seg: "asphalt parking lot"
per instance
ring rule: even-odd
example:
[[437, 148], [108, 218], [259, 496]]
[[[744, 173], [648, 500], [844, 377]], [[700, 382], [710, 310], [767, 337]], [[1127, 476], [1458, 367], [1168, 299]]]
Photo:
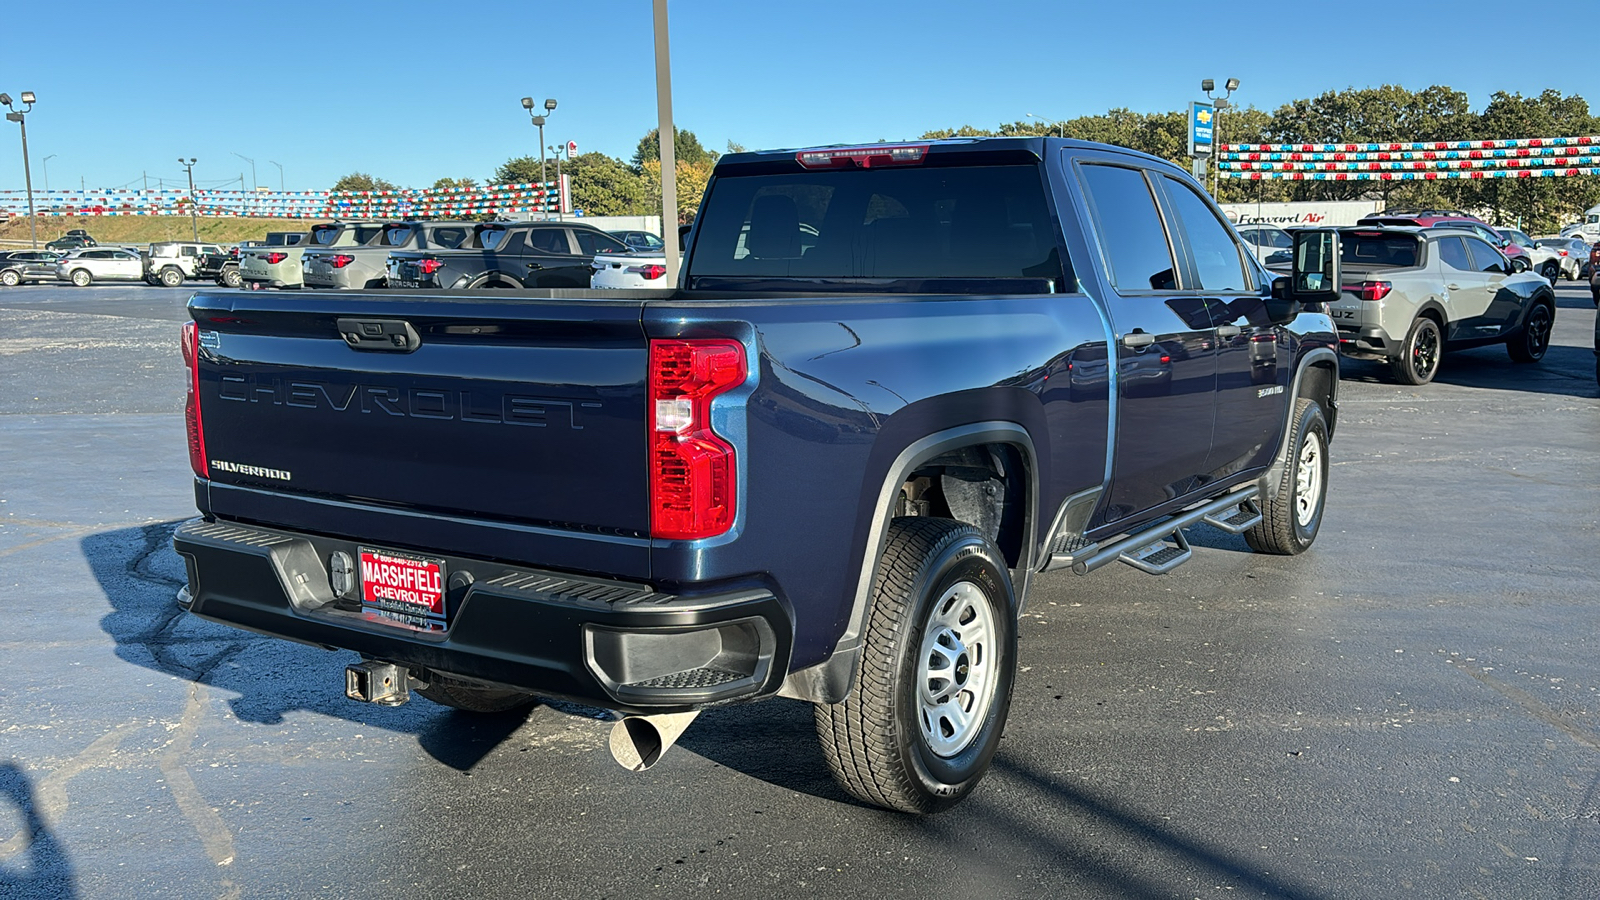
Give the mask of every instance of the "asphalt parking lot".
[[183, 573], [168, 536], [193, 510], [181, 415], [184, 384], [176, 337], [191, 288], [37, 286], [0, 290], [0, 580], [5, 595], [0, 692], [0, 897], [999, 897], [1592, 898], [1600, 895], [1600, 410], [1591, 345], [1595, 312], [1585, 287], [1563, 282], [1552, 350], [1540, 366], [1514, 366], [1500, 347], [1448, 355], [1434, 385], [1397, 387], [1377, 364], [1346, 365], [1326, 519], [1317, 546], [1297, 560], [1248, 555], [1241, 540], [1194, 528], [1197, 560], [1159, 579], [1118, 565], [1084, 578], [1054, 573], [1035, 580], [1011, 720], [994, 770], [975, 797], [947, 814], [918, 820], [858, 806], [832, 785], [805, 705], [785, 700], [707, 712], [656, 769], [632, 776], [610, 761], [599, 711], [546, 704], [512, 716], [474, 717], [417, 700], [396, 709], [357, 704], [342, 698], [343, 654], [279, 642], [181, 616], [171, 600]]

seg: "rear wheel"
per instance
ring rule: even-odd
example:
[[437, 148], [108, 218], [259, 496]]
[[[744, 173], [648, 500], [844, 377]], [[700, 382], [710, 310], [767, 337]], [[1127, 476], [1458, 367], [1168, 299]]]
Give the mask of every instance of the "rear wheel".
[[1319, 404], [1307, 398], [1298, 398], [1294, 408], [1294, 426], [1282, 465], [1282, 474], [1275, 491], [1261, 503], [1263, 520], [1245, 532], [1246, 543], [1256, 552], [1280, 555], [1296, 555], [1309, 548], [1317, 536], [1325, 503], [1328, 472], [1328, 434], [1325, 416]]
[[81, 287], [90, 285], [93, 280], [92, 276], [86, 269], [74, 269], [70, 275], [70, 280], [73, 285]]
[[1550, 306], [1543, 302], [1539, 302], [1529, 309], [1522, 328], [1516, 335], [1508, 340], [1506, 345], [1509, 356], [1517, 363], [1539, 362], [1547, 352], [1553, 324], [1553, 312]]
[[174, 267], [167, 267], [162, 269], [158, 276], [161, 284], [167, 287], [176, 287], [181, 285], [184, 279], [183, 274], [180, 270]]
[[1431, 318], [1419, 317], [1413, 323], [1402, 346], [1400, 354], [1390, 360], [1391, 369], [1396, 379], [1402, 383], [1412, 385], [1422, 385], [1431, 382], [1437, 373], [1442, 352], [1442, 339], [1438, 324]]
[[426, 686], [416, 688], [416, 692], [430, 701], [464, 711], [483, 713], [505, 712], [535, 703], [540, 698], [534, 694], [508, 689], [495, 688], [463, 681], [436, 673], [429, 673]]
[[943, 518], [903, 517], [892, 520], [878, 572], [853, 688], [841, 703], [816, 705], [816, 723], [823, 752], [838, 782], [853, 796], [868, 803], [908, 813], [930, 813], [949, 807], [971, 793], [988, 769], [1007, 718], [1016, 664], [1015, 598], [1004, 559], [992, 542], [970, 525]]
[[224, 285], [231, 288], [238, 288], [242, 283], [242, 277], [236, 268], [227, 268], [222, 273], [221, 280]]
[[1547, 262], [1541, 267], [1540, 274], [1553, 284], [1561, 278], [1560, 264], [1552, 260]]

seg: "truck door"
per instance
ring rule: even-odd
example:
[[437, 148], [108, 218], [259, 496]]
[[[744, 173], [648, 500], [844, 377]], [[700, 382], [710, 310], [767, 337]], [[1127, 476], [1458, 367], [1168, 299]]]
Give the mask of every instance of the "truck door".
[[1254, 277], [1244, 261], [1249, 251], [1237, 243], [1213, 205], [1189, 184], [1162, 175], [1157, 183], [1164, 189], [1169, 210], [1181, 224], [1172, 230], [1183, 236], [1188, 266], [1182, 272], [1183, 281], [1200, 292], [1212, 314], [1217, 351], [1216, 417], [1210, 454], [1203, 470], [1208, 479], [1218, 479], [1270, 462], [1285, 415], [1285, 398], [1281, 387], [1287, 379], [1287, 365], [1279, 355], [1279, 328], [1271, 322], [1265, 303], [1271, 287]]
[[1109, 495], [1090, 524], [1091, 528], [1117, 522], [1186, 495], [1200, 486], [1212, 440], [1217, 372], [1214, 325], [1206, 301], [1195, 292], [1182, 289], [1176, 261], [1180, 250], [1158, 209], [1153, 179], [1163, 177], [1131, 160], [1111, 155], [1083, 154], [1076, 165], [1103, 265], [1092, 267], [1102, 282], [1098, 289], [1110, 314], [1115, 343], [1116, 435]]
[[1511, 269], [1508, 259], [1485, 241], [1463, 235], [1462, 239], [1470, 252], [1478, 280], [1469, 290], [1451, 293], [1457, 309], [1453, 312], [1461, 318], [1459, 323], [1453, 322], [1447, 337], [1453, 340], [1496, 336], [1520, 314], [1523, 303], [1520, 295], [1504, 286]]

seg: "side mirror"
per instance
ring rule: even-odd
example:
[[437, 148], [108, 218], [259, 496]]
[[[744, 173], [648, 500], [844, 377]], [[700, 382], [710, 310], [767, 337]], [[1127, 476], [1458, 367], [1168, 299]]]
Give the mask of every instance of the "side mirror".
[[1290, 274], [1285, 292], [1287, 299], [1303, 304], [1334, 302], [1339, 298], [1342, 290], [1340, 237], [1335, 229], [1306, 229], [1295, 231]]

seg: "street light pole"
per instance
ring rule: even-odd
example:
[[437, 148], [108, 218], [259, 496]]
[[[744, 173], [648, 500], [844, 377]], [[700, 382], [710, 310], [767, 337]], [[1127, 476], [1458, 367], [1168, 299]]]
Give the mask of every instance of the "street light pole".
[[558, 104], [555, 99], [546, 99], [543, 104], [544, 114], [535, 113], [534, 100], [530, 97], [523, 97], [520, 104], [530, 113], [530, 122], [538, 128], [541, 166], [540, 196], [541, 210], [547, 217], [548, 209], [548, 183], [545, 152], [546, 148], [543, 138], [543, 128], [548, 116], [554, 112]]
[[1064, 129], [1064, 122], [1061, 120], [1054, 120], [1039, 116], [1030, 112], [1025, 115], [1030, 118], [1034, 118], [1038, 119], [1048, 127], [1053, 126], [1057, 127], [1059, 137], [1065, 138]]
[[32, 109], [36, 99], [35, 94], [29, 90], [20, 93], [20, 100], [27, 107], [20, 111], [16, 110], [8, 93], [0, 93], [0, 102], [10, 110], [6, 115], [7, 120], [17, 122], [21, 129], [22, 150], [25, 173], [25, 185], [28, 195], [29, 220], [31, 245], [34, 250], [38, 247], [36, 228], [36, 220], [26, 137], [25, 115]]
[[284, 183], [283, 166], [275, 161], [268, 160], [270, 163], [278, 167], [280, 171], [280, 193], [285, 193]]
[[191, 219], [193, 240], [198, 243], [198, 233], [195, 189], [192, 171], [193, 165], [197, 162], [197, 158], [190, 158], [186, 161], [180, 157], [177, 161], [186, 168], [189, 183]]
[[43, 159], [42, 162], [44, 170], [44, 188], [48, 194], [49, 191], [48, 180], [48, 160], [58, 155], [59, 154], [50, 154]]
[[1221, 97], [1213, 99], [1214, 82], [1211, 78], [1202, 80], [1201, 86], [1208, 100], [1213, 100], [1214, 118], [1212, 124], [1213, 168], [1213, 197], [1218, 198], [1220, 190], [1220, 168], [1215, 157], [1221, 153], [1220, 128], [1221, 111], [1231, 107], [1228, 97], [1240, 86], [1240, 80], [1236, 78], [1228, 78], [1224, 86], [1225, 92]]
[[562, 148], [553, 145], [548, 148], [554, 156], [557, 170], [556, 195], [556, 201], [558, 216], [558, 220], [564, 221], [564, 205], [561, 190], [561, 160]]
[[259, 189], [259, 184], [256, 177], [256, 165], [255, 160], [232, 151], [232, 154], [250, 163], [252, 170], [252, 189]]
[[667, 0], [652, 0], [652, 5], [658, 116], [658, 140], [661, 171], [662, 235], [665, 245], [666, 278], [668, 286], [677, 285], [679, 262], [675, 138], [671, 100], [670, 53]]

